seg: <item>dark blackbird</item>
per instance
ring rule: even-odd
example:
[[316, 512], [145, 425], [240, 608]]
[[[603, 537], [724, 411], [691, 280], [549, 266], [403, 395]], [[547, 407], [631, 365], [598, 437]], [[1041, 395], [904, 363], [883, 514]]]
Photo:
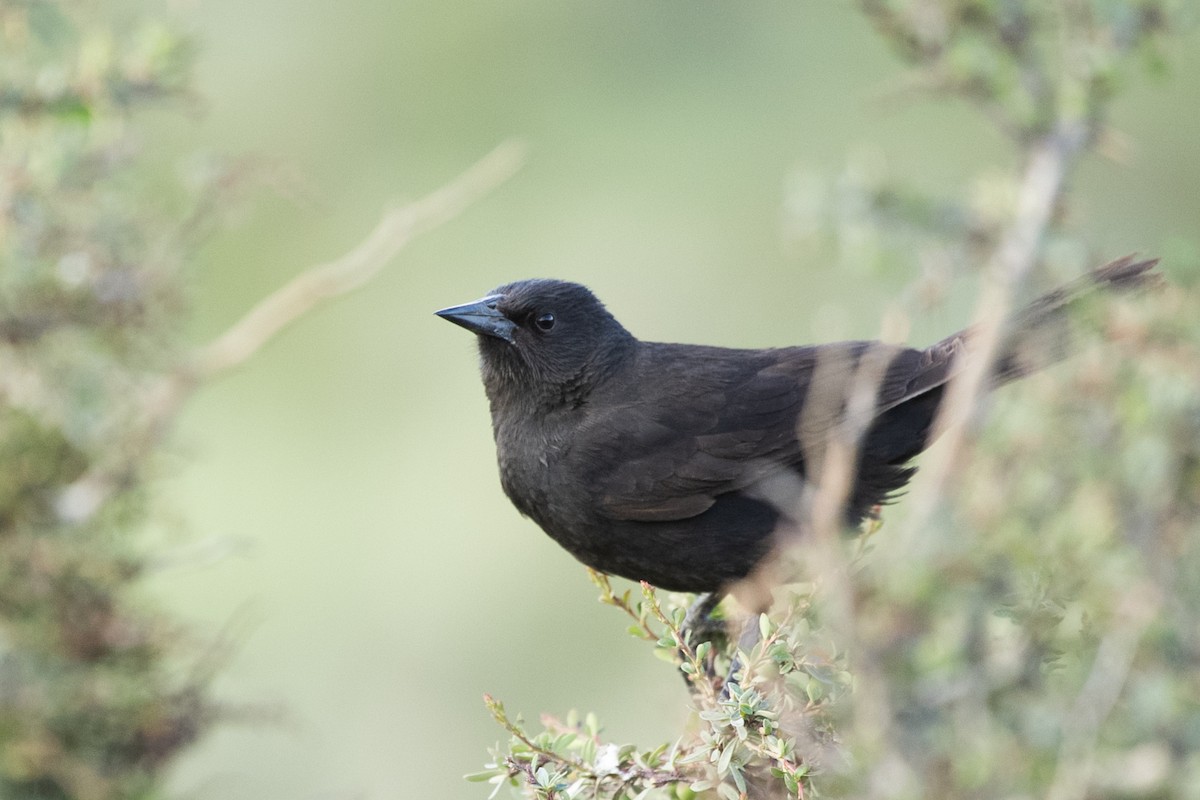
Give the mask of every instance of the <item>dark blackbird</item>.
[[[883, 354], [872, 413], [861, 435], [856, 472], [845, 506], [845, 521], [854, 525], [900, 490], [916, 471], [908, 463], [931, 443], [931, 430], [948, 381], [972, 354], [970, 328], [921, 350], [863, 341], [757, 350], [646, 342], [632, 336], [585, 286], [556, 280], [529, 280], [503, 285], [479, 301], [442, 310], [436, 314], [477, 334], [484, 386], [489, 399], [502, 486], [514, 505], [581, 561], [594, 569], [682, 592], [721, 592], [752, 572], [775, 546], [775, 534], [800, 501], [800, 486], [815, 480], [828, 438], [846, 415], [846, 401], [858, 367]], [[1130, 287], [1145, 283], [1155, 262], [1129, 258], [1116, 261], [1036, 300], [1012, 318], [1009, 335], [991, 374], [991, 386], [1002, 384], [1056, 360], [1061, 350], [1064, 308], [1093, 289]]]

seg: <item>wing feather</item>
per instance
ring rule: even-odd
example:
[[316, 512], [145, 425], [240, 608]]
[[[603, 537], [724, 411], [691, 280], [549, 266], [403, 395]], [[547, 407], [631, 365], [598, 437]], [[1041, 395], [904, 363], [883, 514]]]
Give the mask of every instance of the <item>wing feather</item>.
[[[713, 348], [693, 348], [682, 354], [676, 349], [667, 362], [643, 364], [647, 379], [637, 382], [640, 395], [615, 405], [597, 404], [610, 410], [582, 427], [576, 438], [580, 464], [590, 465], [590, 478], [603, 512], [614, 519], [646, 521], [678, 520], [696, 516], [712, 506], [717, 496], [749, 486], [769, 471], [798, 464], [795, 427], [807, 380], [808, 361], [794, 356], [782, 367], [779, 354], [768, 354], [754, 359]], [[668, 394], [657, 387], [692, 386], [686, 396]], [[680, 383], [670, 378], [676, 372], [686, 372], [690, 380]], [[621, 459], [596, 454], [624, 454]]]

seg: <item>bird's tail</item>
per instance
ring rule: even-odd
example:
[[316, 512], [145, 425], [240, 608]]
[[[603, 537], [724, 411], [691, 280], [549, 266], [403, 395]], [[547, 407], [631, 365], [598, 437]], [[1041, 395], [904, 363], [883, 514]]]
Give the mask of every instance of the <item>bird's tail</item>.
[[[934, 424], [945, 397], [945, 387], [971, 357], [979, 335], [977, 329], [967, 328], [921, 351], [895, 348], [882, 385], [885, 393], [892, 387], [903, 388], [886, 395], [875, 411], [875, 419], [864, 434], [855, 489], [847, 504], [848, 519], [858, 519], [883, 498], [889, 497], [905, 485], [915, 470], [906, 463], [929, 445], [938, 432]], [[1139, 260], [1131, 256], [1109, 263], [1033, 301], [1012, 316], [988, 382], [994, 387], [1021, 378], [1065, 358], [1069, 350], [1069, 318], [1074, 307], [1098, 290], [1128, 290], [1148, 285], [1160, 279], [1152, 270], [1158, 260]]]
[[[1150, 285], [1160, 280], [1160, 274], [1152, 271], [1159, 259], [1140, 260], [1131, 255], [1102, 266], [1036, 299], [1012, 316], [992, 370], [990, 381], [993, 386], [1000, 386], [1043, 369], [1065, 358], [1069, 351], [1070, 333], [1068, 324], [1071, 310], [1098, 291], [1134, 289]], [[961, 368], [960, 355], [969, 357], [978, 332], [973, 326], [948, 337], [923, 351], [927, 367], [911, 384], [910, 397], [942, 385]]]
[[1127, 291], [1152, 285], [1161, 279], [1161, 274], [1153, 271], [1158, 262], [1158, 258], [1141, 260], [1132, 254], [1098, 268], [1053, 291], [1039, 297], [1012, 316], [1005, 339], [993, 368], [992, 383], [996, 386], [1016, 380], [1060, 361], [1068, 354], [1070, 337], [1067, 325], [1072, 309], [1099, 291]]

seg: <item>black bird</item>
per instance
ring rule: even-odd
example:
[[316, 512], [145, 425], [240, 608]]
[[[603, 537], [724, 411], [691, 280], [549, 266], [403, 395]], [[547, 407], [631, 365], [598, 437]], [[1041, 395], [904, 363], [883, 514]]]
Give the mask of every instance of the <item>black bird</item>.
[[[722, 592], [754, 571], [775, 547], [777, 535], [799, 504], [801, 487], [817, 479], [827, 440], [846, 416], [847, 399], [859, 366], [881, 363], [873, 405], [859, 441], [857, 466], [844, 509], [846, 523], [857, 523], [901, 489], [916, 471], [908, 462], [930, 445], [933, 423], [948, 382], [972, 354], [970, 328], [922, 350], [862, 341], [756, 350], [639, 341], [626, 330], [585, 286], [556, 280], [527, 280], [501, 286], [480, 300], [436, 313], [478, 335], [483, 381], [490, 404], [502, 486], [515, 506], [582, 562], [594, 569], [681, 592]], [[1012, 318], [1008, 336], [990, 376], [993, 387], [1017, 378], [1060, 357], [1064, 308], [1096, 288], [1124, 288], [1146, 283], [1156, 262], [1127, 258], [1112, 263], [1036, 300]]]

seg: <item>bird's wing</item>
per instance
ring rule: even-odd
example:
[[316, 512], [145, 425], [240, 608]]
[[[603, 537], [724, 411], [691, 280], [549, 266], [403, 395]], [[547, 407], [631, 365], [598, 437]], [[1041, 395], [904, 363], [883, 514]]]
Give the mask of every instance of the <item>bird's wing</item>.
[[681, 386], [681, 393], [658, 398], [653, 402], [634, 402], [617, 409], [586, 429], [584, 446], [594, 466], [592, 487], [605, 514], [616, 519], [651, 521], [677, 520], [692, 517], [710, 508], [717, 495], [743, 488], [788, 461], [795, 450], [795, 422], [803, 393], [797, 382], [784, 376], [758, 373], [747, 377], [743, 383], [722, 387], [707, 386], [696, 392]]
[[[644, 360], [632, 395], [580, 428], [574, 445], [584, 464], [599, 508], [611, 518], [646, 521], [678, 520], [696, 516], [711, 507], [717, 496], [748, 487], [785, 467], [803, 475], [805, 452], [797, 433], [814, 370], [823, 371], [833, 349], [825, 347], [789, 348], [773, 351], [738, 351], [665, 345]], [[838, 413], [830, 411], [827, 421], [805, 416], [811, 430], [825, 432]], [[851, 343], [844, 347], [861, 350], [866, 343]]]
[[655, 369], [643, 371], [636, 395], [581, 426], [573, 446], [585, 469], [599, 508], [612, 519], [662, 521], [690, 518], [706, 511], [719, 495], [747, 488], [785, 468], [802, 477], [820, 468], [830, 434], [845, 417], [847, 397], [861, 386], [874, 395], [873, 410], [878, 414], [920, 391], [946, 368], [942, 359], [930, 359], [924, 352], [869, 342], [849, 342], [823, 346], [762, 351], [750, 358], [745, 351], [701, 350], [706, 357], [697, 361], [686, 351], [668, 351]]

